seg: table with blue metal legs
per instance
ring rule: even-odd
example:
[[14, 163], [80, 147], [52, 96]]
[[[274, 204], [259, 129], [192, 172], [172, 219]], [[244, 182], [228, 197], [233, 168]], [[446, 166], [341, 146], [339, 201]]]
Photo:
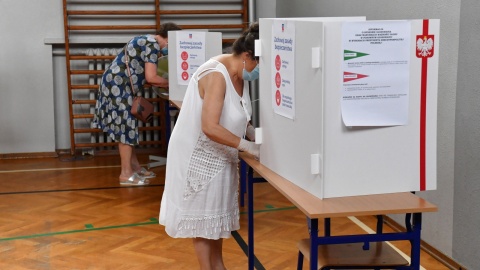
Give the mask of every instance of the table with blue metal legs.
[[[408, 192], [369, 195], [322, 199], [318, 198], [267, 168], [247, 154], [241, 153], [241, 168], [246, 174], [248, 209], [248, 269], [254, 269], [254, 228], [253, 185], [256, 181], [253, 176], [253, 170], [257, 173], [288, 199], [300, 210], [304, 213], [309, 221], [310, 235], [310, 269], [317, 270], [318, 252], [318, 245], [349, 243], [364, 243], [367, 249], [369, 243], [376, 242], [406, 240], [411, 242], [411, 263], [403, 269], [420, 269], [420, 250], [422, 213], [438, 211], [437, 207], [420, 197]], [[388, 214], [406, 214], [406, 232], [384, 233], [377, 225], [377, 234], [346, 235], [330, 236], [330, 218], [354, 216], [382, 216]], [[318, 233], [318, 219], [325, 219], [325, 234], [320, 237]]]

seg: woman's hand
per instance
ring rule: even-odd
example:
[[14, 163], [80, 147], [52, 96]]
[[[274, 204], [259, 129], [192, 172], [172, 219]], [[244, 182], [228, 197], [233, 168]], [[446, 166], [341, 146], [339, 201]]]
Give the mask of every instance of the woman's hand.
[[249, 153], [249, 154], [253, 155], [256, 160], [260, 159], [259, 158], [260, 150], [260, 145], [258, 145], [253, 142], [242, 139], [241, 139], [239, 144], [237, 147], [238, 150]]
[[169, 85], [168, 80], [162, 77], [158, 76], [157, 71], [157, 67], [155, 64], [151, 63], [145, 63], [145, 76], [147, 83], [152, 84], [150, 85], [156, 86], [162, 88], [168, 88]]

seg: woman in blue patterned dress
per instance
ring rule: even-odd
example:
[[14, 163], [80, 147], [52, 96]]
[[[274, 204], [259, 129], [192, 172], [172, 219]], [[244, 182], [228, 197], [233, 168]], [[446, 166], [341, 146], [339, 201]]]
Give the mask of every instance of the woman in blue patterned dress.
[[121, 185], [145, 185], [149, 183], [148, 178], [155, 177], [154, 173], [142, 168], [138, 162], [134, 147], [139, 144], [138, 121], [130, 112], [133, 98], [133, 92], [141, 93], [145, 83], [162, 88], [168, 88], [168, 80], [157, 75], [157, 63], [159, 55], [167, 55], [168, 31], [181, 30], [179, 26], [173, 23], [163, 23], [155, 35], [143, 35], [134, 37], [125, 45], [130, 61], [130, 72], [135, 91], [132, 91], [130, 80], [126, 71], [125, 54], [125, 46], [119, 53], [103, 74], [96, 104], [96, 111], [93, 122], [93, 127], [102, 129], [113, 140], [118, 143], [119, 152], [121, 160], [121, 171], [119, 179]]

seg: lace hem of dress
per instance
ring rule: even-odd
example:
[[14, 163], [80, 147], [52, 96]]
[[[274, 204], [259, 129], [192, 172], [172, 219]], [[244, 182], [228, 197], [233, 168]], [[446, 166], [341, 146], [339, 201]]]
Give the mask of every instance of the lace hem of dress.
[[229, 232], [237, 229], [236, 226], [237, 222], [239, 219], [239, 212], [238, 208], [232, 213], [226, 213], [218, 215], [192, 216], [187, 216], [182, 218], [178, 226], [178, 231], [191, 231], [193, 235], [217, 235], [222, 232]]

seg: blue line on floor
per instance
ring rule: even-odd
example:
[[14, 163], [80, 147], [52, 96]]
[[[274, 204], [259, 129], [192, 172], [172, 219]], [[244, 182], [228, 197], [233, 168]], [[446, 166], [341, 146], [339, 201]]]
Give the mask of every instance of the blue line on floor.
[[[248, 259], [248, 246], [246, 243], [237, 231], [233, 231], [232, 234], [232, 235], [243, 251], [247, 257]], [[255, 255], [254, 257], [254, 265], [255, 269], [260, 270], [265, 270], [265, 269], [261, 263]]]

